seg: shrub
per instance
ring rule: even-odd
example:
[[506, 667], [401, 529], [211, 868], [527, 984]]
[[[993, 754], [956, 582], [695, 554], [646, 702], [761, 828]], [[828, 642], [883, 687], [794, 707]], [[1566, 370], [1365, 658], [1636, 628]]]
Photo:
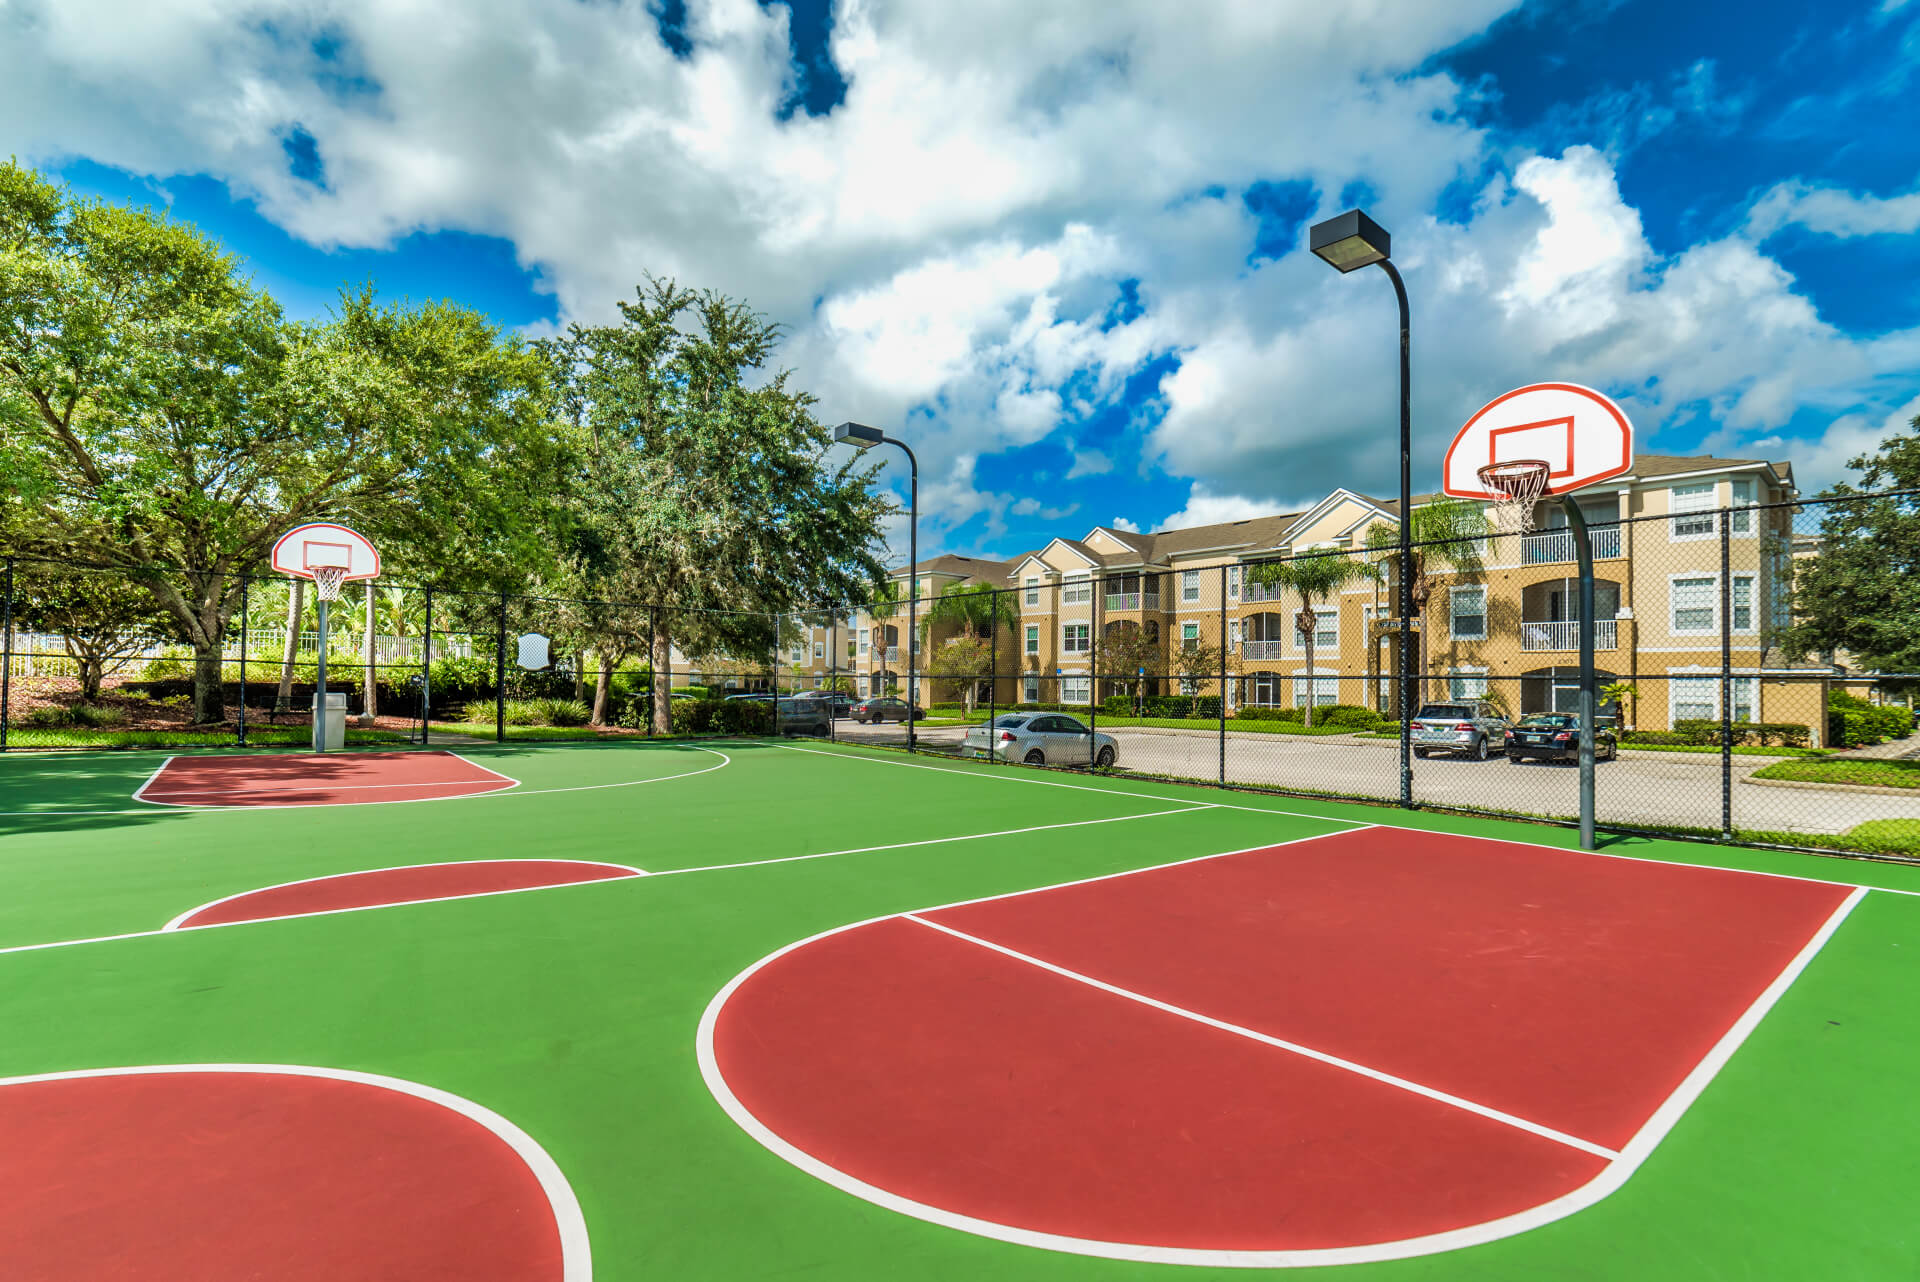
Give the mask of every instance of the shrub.
[[1340, 705], [1336, 704], [1316, 709], [1314, 719], [1316, 725], [1334, 726], [1362, 730], [1374, 729], [1381, 724], [1382, 718], [1372, 709], [1356, 705]]
[[495, 674], [493, 660], [476, 655], [466, 657], [448, 656], [433, 661], [429, 668], [429, 678], [432, 692], [436, 699], [466, 700], [480, 697], [491, 693]]
[[1674, 732], [1679, 735], [1682, 743], [1698, 746], [1710, 745], [1718, 742], [1720, 722], [1709, 719], [1679, 719], [1674, 724]]
[[151, 682], [170, 680], [189, 680], [193, 678], [194, 668], [190, 658], [170, 653], [146, 662], [141, 679]]
[[1297, 721], [1301, 719], [1292, 709], [1257, 706], [1242, 706], [1233, 715], [1234, 719], [1251, 721], [1260, 720], [1281, 721], [1286, 720]]
[[1624, 732], [1620, 737], [1622, 743], [1638, 743], [1660, 745], [1685, 745], [1691, 742], [1687, 736], [1674, 731], [1646, 731], [1637, 730]]
[[724, 734], [771, 734], [774, 724], [774, 704], [769, 700], [730, 700], [706, 705], [711, 708], [711, 723], [713, 728]]
[[712, 732], [716, 707], [725, 707], [723, 702], [704, 699], [677, 698], [672, 700], [669, 707], [671, 732], [675, 734], [702, 734]]

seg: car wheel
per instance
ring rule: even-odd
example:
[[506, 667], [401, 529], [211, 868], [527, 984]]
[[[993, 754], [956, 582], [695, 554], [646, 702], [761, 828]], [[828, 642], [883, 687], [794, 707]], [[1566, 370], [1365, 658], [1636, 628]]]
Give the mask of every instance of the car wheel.
[[1487, 742], [1485, 737], [1476, 739], [1473, 750], [1473, 760], [1483, 762], [1488, 759], [1489, 753]]
[[1111, 768], [1115, 762], [1116, 756], [1114, 749], [1109, 746], [1100, 748], [1095, 760], [1096, 766], [1100, 768]]
[[1044, 753], [1040, 750], [1036, 748], [1028, 751], [1024, 758], [1025, 764], [1036, 765], [1045, 765], [1045, 760]]

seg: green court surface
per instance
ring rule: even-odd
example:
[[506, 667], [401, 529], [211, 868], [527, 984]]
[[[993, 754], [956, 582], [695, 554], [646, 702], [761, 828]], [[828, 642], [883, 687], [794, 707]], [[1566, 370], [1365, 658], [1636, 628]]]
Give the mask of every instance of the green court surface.
[[[1619, 1188], [1579, 1210], [1473, 1244], [1350, 1263], [1271, 1268], [1107, 1258], [965, 1231], [850, 1193], [780, 1156], [735, 1121], [702, 1070], [701, 1023], [728, 984], [771, 953], [849, 924], [1232, 852], [1259, 851], [1284, 873], [1341, 832], [1392, 859], [1439, 833], [1537, 846], [1460, 847], [1463, 869], [1485, 848], [1577, 871], [1589, 864], [1569, 830], [831, 747], [718, 742], [460, 746], [459, 757], [518, 782], [499, 793], [400, 803], [166, 809], [136, 800], [162, 754], [8, 755], [0, 768], [0, 1079], [151, 1065], [303, 1065], [378, 1075], [449, 1092], [506, 1118], [544, 1148], [577, 1197], [590, 1245], [595, 1279], [1118, 1279], [1276, 1276], [1536, 1282], [1549, 1279], [1798, 1280], [1920, 1277], [1920, 1229], [1911, 1210], [1914, 1137], [1920, 1130], [1920, 868], [1639, 839], [1607, 843], [1608, 868], [1649, 873], [1646, 913], [1657, 916], [1673, 864], [1744, 871], [1871, 889], [1756, 1009], [1756, 1022]], [[294, 881], [411, 865], [532, 858], [628, 864], [647, 875], [170, 931], [161, 927], [199, 905]], [[1708, 954], [1642, 955], [1636, 981], [1651, 990], [1746, 981]], [[1011, 1078], [1041, 1059], [1064, 1103], [1092, 1108], [1059, 1049], [1011, 1041], [995, 1050]], [[1249, 903], [1226, 927], [1284, 932], [1287, 904], [1280, 895]], [[0, 1145], [0, 1190], [47, 1195], [16, 1153]], [[1090, 1215], [1098, 1217], [1102, 1168], [1066, 1161]], [[1429, 892], [1385, 880], [1366, 889], [1397, 913]], [[1167, 1070], [1159, 1086], [1205, 1100], [1210, 1077]], [[1355, 978], [1331, 965], [1305, 980], [1337, 996]], [[1247, 1242], [1200, 1224], [1191, 1243], [1231, 1251]], [[928, 1156], [914, 1179], [937, 1191], [949, 1156]], [[1341, 929], [1365, 932], [1375, 910], [1363, 895]], [[1362, 1166], [1393, 1159], [1353, 1139], [1351, 1159]], [[1526, 941], [1454, 939], [1464, 955]], [[818, 1070], [862, 1074], [826, 1046]], [[886, 1151], [886, 1134], [852, 1134], [845, 1143]], [[1118, 1129], [1157, 1124], [1116, 1105]], [[1168, 965], [1189, 980], [1203, 967], [1180, 956]], [[1549, 1047], [1536, 1073], [1563, 1071]], [[1103, 1047], [1079, 1047], [1096, 1071]], [[1483, 1177], [1465, 1164], [1460, 1191]]]

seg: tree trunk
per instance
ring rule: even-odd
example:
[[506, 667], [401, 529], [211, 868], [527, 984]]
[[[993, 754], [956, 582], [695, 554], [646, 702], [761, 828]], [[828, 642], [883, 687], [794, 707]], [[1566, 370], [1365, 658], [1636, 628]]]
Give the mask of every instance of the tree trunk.
[[598, 651], [598, 680], [595, 691], [590, 721], [593, 726], [602, 727], [607, 725], [610, 706], [610, 692], [614, 666], [614, 656], [604, 648]]
[[79, 657], [79, 669], [81, 684], [81, 700], [86, 703], [93, 703], [98, 699], [102, 687], [105, 670], [105, 661], [102, 655], [83, 651]]
[[197, 642], [194, 647], [193, 721], [197, 724], [217, 724], [224, 720], [222, 647], [217, 636], [210, 644]]
[[671, 675], [669, 669], [671, 642], [669, 634], [664, 628], [656, 629], [652, 642], [650, 658], [652, 666], [652, 722], [654, 734], [664, 736], [671, 734]]
[[305, 579], [291, 576], [288, 608], [286, 638], [283, 651], [282, 670], [275, 701], [275, 712], [289, 712], [295, 661], [303, 612]]
[[375, 587], [371, 580], [365, 584], [366, 596], [366, 633], [364, 643], [364, 687], [363, 714], [369, 722], [378, 715], [377, 704], [377, 658], [376, 643], [377, 621]]
[[1308, 692], [1304, 706], [1303, 727], [1310, 729], [1313, 724], [1313, 713], [1317, 688], [1315, 677], [1315, 632], [1317, 628], [1317, 620], [1312, 611], [1310, 598], [1302, 593], [1302, 607], [1296, 617], [1296, 629], [1302, 636], [1306, 657]]

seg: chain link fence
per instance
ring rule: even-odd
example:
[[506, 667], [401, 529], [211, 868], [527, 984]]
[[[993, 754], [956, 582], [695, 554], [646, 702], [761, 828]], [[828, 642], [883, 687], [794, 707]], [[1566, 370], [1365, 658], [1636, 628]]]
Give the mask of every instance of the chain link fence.
[[[1151, 566], [1125, 553], [1091, 553], [1082, 569], [923, 592], [910, 627], [906, 603], [775, 613], [452, 591], [389, 583], [351, 584], [330, 611], [327, 687], [349, 695], [349, 744], [709, 735], [805, 735], [1021, 764], [1565, 822], [1578, 817], [1578, 782], [1567, 719], [1579, 709], [1579, 570], [1575, 537], [1550, 499], [1532, 531], [1416, 544], [1404, 567], [1395, 545], [1316, 547], [1289, 556], [1199, 551]], [[1832, 547], [1835, 501], [1630, 513], [1613, 495], [1584, 508], [1594, 575], [1599, 827], [1895, 857], [1920, 857], [1920, 738], [1914, 738], [1913, 676], [1860, 671], [1847, 654], [1790, 655], [1781, 643], [1794, 615], [1795, 570]], [[311, 586], [271, 575], [245, 581], [216, 655], [195, 653], [137, 575], [13, 556], [6, 563], [0, 749], [309, 743], [319, 654]], [[1404, 572], [1416, 607], [1405, 620], [1396, 605]], [[206, 698], [217, 657], [217, 706]]]

